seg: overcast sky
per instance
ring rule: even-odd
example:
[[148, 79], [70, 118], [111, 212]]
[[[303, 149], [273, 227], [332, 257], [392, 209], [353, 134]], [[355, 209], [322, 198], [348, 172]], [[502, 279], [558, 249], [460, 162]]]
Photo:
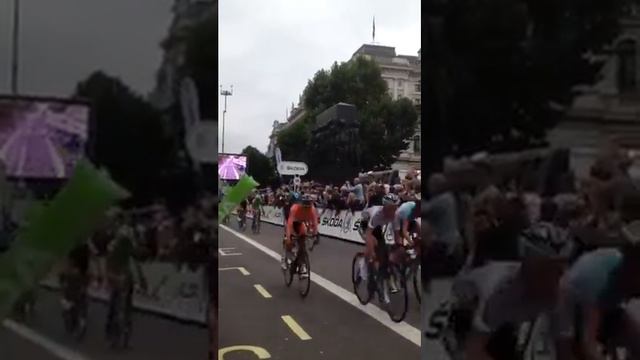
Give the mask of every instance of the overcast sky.
[[[21, 0], [21, 52], [20, 92], [27, 94], [59, 96], [67, 96], [72, 93], [77, 82], [82, 80], [94, 70], [101, 69], [120, 78], [138, 92], [145, 96], [155, 85], [155, 71], [159, 67], [162, 54], [158, 44], [166, 34], [170, 24], [172, 0]], [[0, 93], [7, 93], [10, 89], [10, 61], [11, 55], [12, 1], [4, 0], [0, 2]]]
[[[320, 69], [330, 67], [334, 61], [347, 61], [361, 45], [372, 41], [372, 22], [374, 14], [376, 19], [376, 42], [383, 45], [396, 47], [396, 53], [403, 55], [417, 55], [421, 42], [420, 29], [420, 0], [328, 0], [324, 1], [306, 0], [297, 1], [285, 0], [234, 0], [219, 2], [219, 81], [225, 88], [234, 85], [234, 93], [228, 100], [225, 142], [225, 152], [237, 153], [250, 144], [262, 151], [266, 151], [273, 120], [284, 121], [286, 109], [291, 107], [292, 102], [298, 103], [298, 99], [309, 79]], [[222, 119], [223, 100], [221, 96], [219, 118]], [[219, 123], [219, 138], [222, 132]]]

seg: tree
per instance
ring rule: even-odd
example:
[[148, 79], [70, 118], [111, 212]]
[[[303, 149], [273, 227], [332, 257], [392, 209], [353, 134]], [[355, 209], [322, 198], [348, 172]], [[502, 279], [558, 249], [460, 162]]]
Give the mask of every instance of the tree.
[[274, 165], [269, 158], [254, 147], [248, 146], [242, 150], [241, 154], [246, 155], [247, 157], [247, 174], [251, 176], [262, 186], [267, 186], [273, 183], [277, 175], [274, 169]]
[[[312, 136], [316, 116], [328, 108], [340, 102], [356, 105], [359, 116], [359, 134], [357, 147], [361, 170], [370, 169], [380, 164], [389, 165], [394, 162], [401, 151], [407, 148], [408, 144], [407, 140], [413, 135], [417, 124], [417, 110], [409, 99], [392, 100], [388, 93], [387, 83], [382, 79], [380, 69], [374, 61], [359, 57], [348, 62], [334, 63], [330, 70], [319, 70], [309, 82], [303, 93], [303, 103], [306, 113], [303, 119], [281, 131], [278, 136], [278, 143], [285, 158], [308, 162], [310, 175], [319, 180], [326, 179], [329, 175], [324, 169], [330, 168], [335, 169], [335, 174], [341, 178], [349, 178], [358, 174], [342, 172], [341, 168], [335, 166], [336, 158], [330, 158], [319, 149], [324, 149], [322, 145], [331, 144], [337, 134], [331, 133], [320, 136]], [[349, 149], [339, 149], [337, 158], [348, 158]]]
[[161, 181], [163, 173], [171, 162], [173, 145], [171, 137], [166, 133], [159, 113], [141, 97], [136, 94], [118, 79], [99, 71], [91, 74], [88, 78], [77, 85], [75, 92], [76, 97], [87, 99], [91, 102], [95, 124], [90, 146], [90, 156], [97, 165], [107, 167], [115, 180], [131, 191], [137, 200], [147, 200], [161, 192]]
[[310, 125], [312, 121], [308, 114], [304, 118], [286, 128], [278, 133], [277, 138], [277, 143], [285, 159], [289, 161], [297, 161], [308, 162], [308, 155], [307, 151], [310, 145], [311, 137]]
[[[442, 16], [441, 34], [431, 35], [430, 42], [441, 45], [436, 51], [445, 51], [446, 55], [440, 54], [432, 74], [437, 77], [429, 79], [431, 91], [445, 91], [447, 95], [437, 94], [445, 103], [441, 103], [440, 118], [435, 120], [445, 124], [443, 131], [450, 139], [448, 151], [462, 155], [482, 150], [499, 151], [510, 151], [543, 145], [547, 131], [561, 119], [578, 94], [578, 86], [594, 84], [606, 59], [586, 55], [602, 55], [620, 32], [619, 20], [623, 12], [624, 0], [589, 0], [583, 1], [561, 0], [450, 0], [445, 6], [441, 2], [433, 6]], [[438, 83], [438, 76], [449, 81], [449, 89]]]

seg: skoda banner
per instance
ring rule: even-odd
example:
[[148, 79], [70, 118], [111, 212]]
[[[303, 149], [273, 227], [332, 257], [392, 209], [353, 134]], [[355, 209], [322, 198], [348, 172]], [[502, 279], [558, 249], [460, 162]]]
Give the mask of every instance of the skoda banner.
[[[335, 211], [318, 208], [318, 213], [321, 214], [319, 225], [319, 234], [357, 243], [365, 243], [359, 232], [361, 216], [361, 212], [357, 211], [353, 214], [348, 210], [344, 210], [337, 214]], [[283, 216], [282, 209], [271, 206], [264, 206], [264, 215], [262, 215], [262, 221], [277, 225], [283, 226]], [[393, 233], [390, 225], [385, 230], [385, 236], [387, 243], [393, 243]], [[247, 216], [251, 219], [251, 213]]]

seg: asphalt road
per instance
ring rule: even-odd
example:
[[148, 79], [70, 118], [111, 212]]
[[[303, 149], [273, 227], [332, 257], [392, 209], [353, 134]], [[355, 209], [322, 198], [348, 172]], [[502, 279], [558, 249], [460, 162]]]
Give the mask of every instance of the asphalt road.
[[106, 317], [106, 305], [99, 302], [91, 302], [89, 310], [89, 326], [86, 338], [80, 343], [68, 337], [62, 327], [59, 299], [59, 295], [52, 291], [43, 289], [38, 292], [35, 316], [23, 324], [11, 321], [5, 322], [4, 327], [0, 329], [0, 360], [21, 359], [108, 360], [159, 359], [208, 359], [209, 333], [206, 328], [193, 325], [188, 325], [149, 314], [134, 312], [131, 349], [123, 350], [111, 350], [104, 339], [104, 324]]
[[[398, 324], [392, 323], [387, 314], [372, 303], [366, 306], [360, 305], [352, 291], [351, 266], [353, 255], [362, 250], [362, 246], [334, 239], [322, 237], [320, 243], [310, 255], [312, 285], [308, 296], [305, 300], [299, 296], [295, 281], [291, 288], [285, 287], [279, 261], [283, 228], [263, 223], [261, 234], [255, 235], [249, 230], [241, 234], [224, 226], [220, 226], [219, 243], [219, 288], [220, 304], [219, 308], [220, 360], [255, 359], [260, 352], [264, 359], [353, 359], [418, 359], [420, 352], [420, 308], [413, 293], [410, 293], [409, 305], [410, 309], [405, 322]], [[232, 219], [231, 226], [236, 226]]]

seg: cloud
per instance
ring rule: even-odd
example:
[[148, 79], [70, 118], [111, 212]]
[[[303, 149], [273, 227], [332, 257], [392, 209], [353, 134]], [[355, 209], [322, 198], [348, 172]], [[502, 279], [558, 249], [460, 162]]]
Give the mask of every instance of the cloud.
[[[376, 41], [382, 45], [395, 46], [398, 54], [416, 55], [420, 47], [420, 0], [387, 1], [383, 0], [317, 1], [299, 1], [273, 0], [267, 1], [235, 0], [219, 2], [219, 82], [226, 88], [233, 83], [234, 95], [228, 98], [228, 108], [225, 135], [225, 152], [239, 152], [249, 144], [265, 152], [274, 119], [283, 122], [286, 108], [297, 102], [309, 79], [320, 69], [330, 67], [334, 61], [347, 61], [362, 44], [372, 42], [372, 17], [376, 15]], [[220, 101], [219, 118], [222, 119], [223, 101]]]

